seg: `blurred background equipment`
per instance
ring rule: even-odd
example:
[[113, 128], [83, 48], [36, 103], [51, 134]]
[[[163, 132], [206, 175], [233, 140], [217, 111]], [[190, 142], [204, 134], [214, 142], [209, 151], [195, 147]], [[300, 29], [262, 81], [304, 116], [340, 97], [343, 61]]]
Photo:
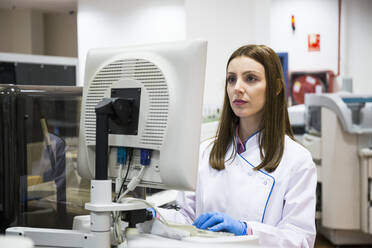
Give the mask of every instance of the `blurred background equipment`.
[[285, 84], [285, 88], [289, 87], [288, 86], [288, 56], [288, 52], [277, 52], [277, 54], [280, 60], [282, 67], [283, 73]]
[[0, 53], [0, 84], [30, 85], [45, 85], [68, 86], [76, 86], [77, 64], [78, 62], [76, 58], [73, 58], [50, 56], [30, 55], [24, 54]]
[[296, 105], [288, 107], [288, 111], [289, 119], [292, 129], [296, 139], [302, 142], [303, 136], [305, 133], [305, 126], [306, 122], [305, 115], [306, 109], [304, 104], [298, 104], [300, 105]]
[[305, 94], [308, 93], [329, 93], [333, 92], [333, 83], [335, 75], [332, 71], [294, 71], [290, 72], [288, 88], [287, 89], [287, 95], [290, 99], [291, 105], [304, 104]]
[[372, 244], [372, 194], [370, 194], [372, 186], [372, 95], [359, 95], [346, 93], [306, 94], [305, 98], [306, 114], [306, 132], [303, 138], [303, 144], [311, 153], [314, 161], [317, 165], [318, 175], [318, 195], [317, 208], [319, 220], [317, 230], [325, 236], [333, 243], [337, 245], [360, 244]]

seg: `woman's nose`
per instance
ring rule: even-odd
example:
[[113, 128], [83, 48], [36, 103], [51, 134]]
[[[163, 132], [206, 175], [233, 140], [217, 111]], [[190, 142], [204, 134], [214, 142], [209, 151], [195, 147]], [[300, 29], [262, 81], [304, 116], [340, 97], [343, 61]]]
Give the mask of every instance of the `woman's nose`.
[[242, 80], [238, 79], [235, 85], [234, 90], [236, 93], [242, 93], [244, 92], [244, 88], [243, 85], [244, 87]]

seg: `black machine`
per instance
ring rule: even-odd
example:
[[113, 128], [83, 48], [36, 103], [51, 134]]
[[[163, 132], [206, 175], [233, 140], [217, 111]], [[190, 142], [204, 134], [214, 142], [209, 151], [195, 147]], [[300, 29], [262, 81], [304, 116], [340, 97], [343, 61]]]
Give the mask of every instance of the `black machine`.
[[[0, 226], [2, 234], [8, 226], [15, 226], [54, 227], [54, 223], [65, 228], [70, 228], [72, 221], [66, 218], [66, 148], [65, 137], [77, 137], [80, 112], [80, 106], [82, 91], [81, 87], [61, 87], [57, 88], [50, 86], [22, 86], [0, 85]], [[39, 218], [44, 211], [38, 201], [51, 192], [45, 191], [28, 191], [31, 177], [36, 175], [43, 182], [55, 181], [56, 189], [56, 206], [49, 209], [56, 209], [52, 216], [57, 217], [53, 221], [48, 215], [47, 225]], [[27, 157], [28, 152], [36, 146], [40, 148], [38, 159]], [[35, 167], [42, 167], [35, 171]]]
[[0, 90], [0, 218], [1, 232], [4, 232], [5, 228], [14, 222], [22, 222], [21, 213], [24, 209], [22, 202], [26, 194], [25, 188], [20, 185], [25, 185], [26, 165], [27, 161], [26, 154], [25, 116], [24, 103], [24, 99], [19, 97], [20, 95], [20, 89], [13, 87], [7, 87]]

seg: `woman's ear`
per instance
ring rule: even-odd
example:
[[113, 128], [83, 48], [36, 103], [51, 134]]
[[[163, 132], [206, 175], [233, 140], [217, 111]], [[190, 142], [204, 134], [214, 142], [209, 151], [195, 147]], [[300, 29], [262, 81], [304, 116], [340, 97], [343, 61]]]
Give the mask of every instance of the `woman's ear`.
[[276, 90], [277, 88], [276, 95], [276, 96], [280, 94], [283, 89], [283, 85], [284, 85], [281, 79], [279, 78], [277, 78], [276, 83], [277, 83], [277, 87]]

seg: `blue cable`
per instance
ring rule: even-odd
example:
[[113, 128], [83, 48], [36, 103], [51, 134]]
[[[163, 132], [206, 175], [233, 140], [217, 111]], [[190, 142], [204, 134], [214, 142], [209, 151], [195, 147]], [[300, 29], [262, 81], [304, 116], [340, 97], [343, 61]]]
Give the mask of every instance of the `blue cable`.
[[148, 166], [150, 164], [151, 156], [151, 150], [149, 149], [141, 149], [140, 152], [140, 161], [141, 165], [146, 166]]
[[117, 163], [120, 164], [124, 165], [126, 163], [127, 157], [127, 151], [125, 147], [117, 147]]

